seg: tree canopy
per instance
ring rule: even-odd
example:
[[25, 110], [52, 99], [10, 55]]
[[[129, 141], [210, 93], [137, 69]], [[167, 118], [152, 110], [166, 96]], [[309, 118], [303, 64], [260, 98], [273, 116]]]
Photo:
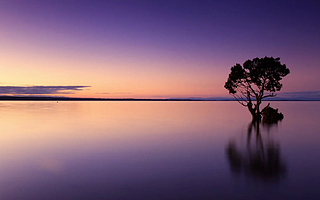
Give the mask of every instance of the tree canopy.
[[[285, 64], [280, 64], [280, 58], [265, 57], [263, 58], [255, 58], [252, 60], [248, 60], [243, 63], [243, 66], [237, 64], [231, 68], [231, 72], [224, 86], [229, 92], [229, 94], [232, 94], [239, 103], [247, 107], [252, 115], [253, 119], [260, 118], [260, 112], [259, 107], [263, 98], [270, 97], [274, 97], [276, 96], [275, 92], [280, 91], [282, 87], [281, 81], [283, 77], [284, 77], [290, 73], [290, 71]], [[256, 100], [255, 105], [251, 102]]]

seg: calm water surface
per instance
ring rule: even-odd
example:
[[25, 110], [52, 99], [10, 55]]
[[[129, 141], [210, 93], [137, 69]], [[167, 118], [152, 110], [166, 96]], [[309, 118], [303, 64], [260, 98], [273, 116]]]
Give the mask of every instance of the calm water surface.
[[169, 200], [185, 199], [320, 199], [320, 102], [271, 102], [271, 106], [278, 108], [285, 116], [284, 121], [272, 126], [260, 125], [259, 127], [251, 125], [249, 112], [236, 102], [58, 102], [0, 102], [0, 138], [0, 200], [32, 200], [108, 199], [153, 199]]

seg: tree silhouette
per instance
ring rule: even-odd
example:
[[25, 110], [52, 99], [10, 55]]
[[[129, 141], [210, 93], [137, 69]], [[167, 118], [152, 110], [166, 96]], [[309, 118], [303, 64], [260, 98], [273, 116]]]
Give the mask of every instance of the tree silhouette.
[[[274, 97], [276, 96], [275, 92], [281, 90], [282, 86], [280, 82], [282, 78], [289, 74], [290, 70], [285, 65], [280, 63], [280, 58], [265, 57], [263, 58], [255, 58], [252, 60], [247, 60], [243, 65], [237, 64], [231, 68], [231, 72], [224, 86], [234, 97], [240, 104], [247, 107], [252, 116], [252, 119], [255, 120], [260, 119], [261, 115], [260, 110], [260, 105], [263, 98], [270, 97]], [[252, 103], [255, 99], [256, 103]]]

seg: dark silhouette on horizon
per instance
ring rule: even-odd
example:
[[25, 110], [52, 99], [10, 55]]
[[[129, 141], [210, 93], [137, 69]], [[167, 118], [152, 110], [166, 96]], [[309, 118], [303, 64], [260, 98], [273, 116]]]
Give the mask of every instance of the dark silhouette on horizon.
[[226, 152], [230, 165], [232, 173], [239, 174], [244, 173], [248, 177], [254, 178], [256, 180], [261, 180], [266, 182], [273, 181], [277, 181], [281, 178], [286, 174], [286, 166], [281, 157], [280, 152], [280, 145], [271, 138], [272, 137], [269, 133], [270, 127], [278, 123], [262, 123], [263, 127], [267, 127], [267, 134], [266, 141], [263, 141], [263, 139], [260, 128], [260, 122], [251, 122], [248, 127], [247, 134], [246, 147], [242, 148], [237, 146], [235, 141], [229, 141], [229, 142], [226, 148]]
[[[282, 78], [289, 74], [290, 70], [285, 65], [280, 63], [280, 58], [266, 57], [262, 58], [255, 58], [252, 60], [247, 60], [243, 65], [237, 64], [231, 68], [231, 71], [227, 80], [224, 86], [234, 97], [241, 105], [247, 107], [252, 116], [253, 121], [261, 119], [260, 105], [263, 99], [269, 97], [274, 97], [276, 96], [275, 92], [281, 90], [282, 86], [280, 82]], [[257, 103], [253, 103], [254, 100]]]

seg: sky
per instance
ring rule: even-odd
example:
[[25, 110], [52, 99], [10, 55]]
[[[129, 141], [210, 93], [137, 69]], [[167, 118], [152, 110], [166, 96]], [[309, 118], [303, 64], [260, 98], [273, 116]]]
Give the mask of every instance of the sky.
[[43, 95], [77, 97], [116, 98], [150, 98], [229, 97], [228, 91], [223, 87], [232, 66], [257, 57], [281, 57], [280, 61], [290, 69], [291, 73], [282, 80], [283, 86], [281, 92], [287, 95], [319, 95], [320, 73], [320, 1], [302, 1], [280, 0], [275, 1], [205, 0], [89, 0], [0, 0], [0, 95]]

